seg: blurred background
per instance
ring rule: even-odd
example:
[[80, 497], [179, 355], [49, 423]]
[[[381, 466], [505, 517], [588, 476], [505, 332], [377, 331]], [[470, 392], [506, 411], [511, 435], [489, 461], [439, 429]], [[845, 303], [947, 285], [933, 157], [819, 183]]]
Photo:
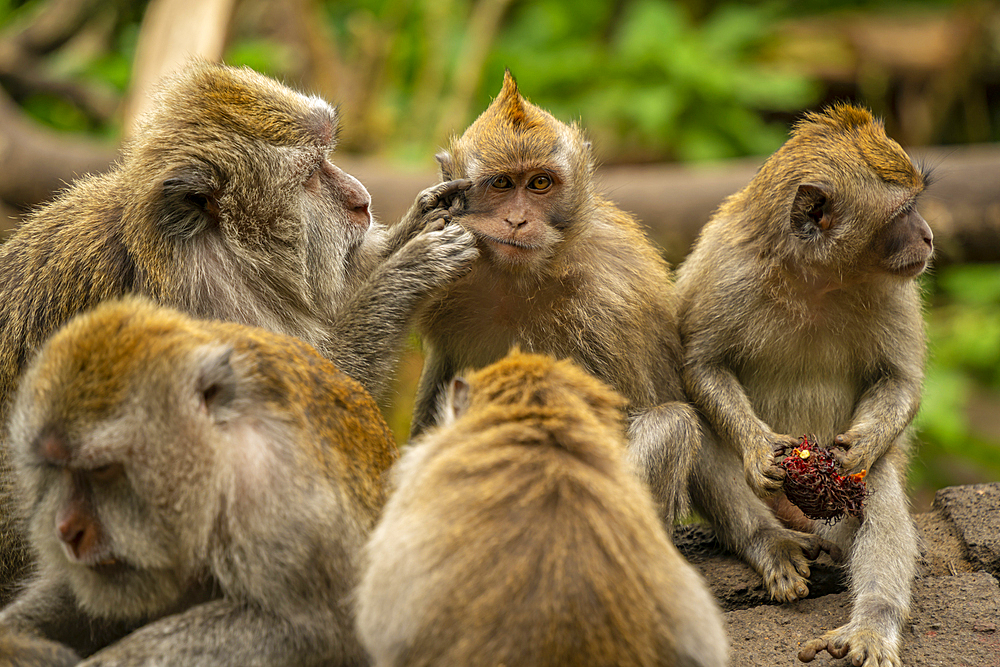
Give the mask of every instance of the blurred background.
[[[996, 2], [806, 0], [758, 3], [650, 0], [328, 0], [0, 0], [0, 227], [8, 234], [24, 213], [81, 173], [103, 170], [112, 162], [159, 78], [195, 54], [251, 67], [339, 104], [343, 120], [338, 163], [366, 183], [382, 220], [400, 216], [419, 190], [436, 181], [433, 154], [486, 107], [510, 67], [526, 97], [567, 121], [579, 120], [595, 143], [601, 187], [613, 201], [640, 217], [673, 263], [681, 262], [699, 228], [723, 198], [744, 186], [764, 157], [783, 143], [790, 125], [802, 112], [838, 100], [861, 101], [885, 119], [887, 131], [936, 174], [936, 183], [920, 206], [936, 235], [937, 265], [924, 279], [931, 354], [910, 480], [915, 506], [924, 511], [938, 487], [1000, 479], [1000, 5]], [[399, 440], [404, 440], [421, 356], [415, 339], [402, 365], [397, 396], [385, 409]]]

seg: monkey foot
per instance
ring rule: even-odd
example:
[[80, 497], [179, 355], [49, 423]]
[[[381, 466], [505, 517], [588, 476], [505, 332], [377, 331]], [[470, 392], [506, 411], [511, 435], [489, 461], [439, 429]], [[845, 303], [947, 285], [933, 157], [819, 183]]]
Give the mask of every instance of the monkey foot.
[[894, 641], [891, 636], [898, 633], [884, 633], [870, 627], [858, 627], [850, 623], [825, 634], [820, 638], [807, 641], [797, 656], [801, 662], [811, 662], [817, 653], [825, 650], [834, 658], [847, 658], [854, 667], [901, 667], [902, 663], [898, 653], [898, 640]]
[[781, 528], [771, 529], [755, 541], [757, 545], [756, 564], [771, 598], [779, 602], [790, 602], [807, 597], [809, 593], [807, 582], [810, 572], [809, 562], [817, 557], [821, 551], [827, 551], [836, 559], [839, 555], [839, 549], [819, 536]]

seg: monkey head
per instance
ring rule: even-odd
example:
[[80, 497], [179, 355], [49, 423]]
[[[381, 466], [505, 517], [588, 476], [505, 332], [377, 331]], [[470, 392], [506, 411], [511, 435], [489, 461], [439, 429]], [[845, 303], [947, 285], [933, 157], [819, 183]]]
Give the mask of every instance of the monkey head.
[[262, 394], [239, 349], [178, 313], [134, 299], [109, 303], [74, 319], [52, 337], [26, 373], [12, 411], [10, 438], [30, 535], [42, 571], [56, 570], [69, 585], [83, 609], [105, 618], [133, 618], [166, 612], [209, 573], [227, 565], [211, 565], [214, 543], [239, 530], [233, 526], [269, 510], [253, 489], [269, 486], [276, 468], [273, 441], [292, 437], [267, 409], [249, 408], [250, 396]]
[[[847, 104], [837, 104], [822, 112], [807, 114], [795, 127], [790, 140], [766, 162], [748, 190], [748, 200], [768, 211], [764, 218], [775, 222], [768, 231], [773, 237], [773, 246], [791, 265], [812, 273], [812, 278], [841, 285], [887, 278], [909, 279], [919, 275], [926, 268], [933, 252], [933, 233], [916, 209], [917, 199], [929, 184], [929, 174], [918, 170], [900, 146], [886, 135], [882, 125], [868, 110]], [[785, 183], [778, 198], [774, 196], [775, 182]]]
[[[361, 242], [371, 224], [370, 197], [362, 183], [330, 162], [338, 138], [338, 112], [318, 97], [305, 96], [247, 68], [234, 68], [197, 60], [163, 85], [153, 111], [143, 118], [135, 142], [124, 150], [123, 167], [132, 173], [137, 193], [126, 205], [125, 218], [151, 221], [159, 229], [138, 231], [127, 242], [140, 243], [152, 230], [210, 262], [215, 258], [224, 271], [221, 258], [246, 262], [247, 266], [237, 266], [251, 276], [261, 272], [251, 263], [261, 256], [272, 257], [267, 269], [271, 280], [285, 286], [291, 300], [330, 292], [329, 285], [343, 284], [345, 258]], [[308, 304], [305, 308], [320, 309], [327, 304]], [[141, 255], [144, 248], [132, 248]]]
[[590, 146], [576, 125], [568, 126], [523, 98], [512, 75], [507, 70], [500, 94], [462, 136], [452, 140], [450, 150], [437, 154], [443, 179], [468, 178], [474, 183], [466, 195], [466, 212], [459, 222], [476, 236], [480, 246], [497, 267], [516, 272], [537, 269], [557, 252], [561, 242], [574, 232], [572, 222], [581, 218], [584, 207], [593, 202], [592, 163]]

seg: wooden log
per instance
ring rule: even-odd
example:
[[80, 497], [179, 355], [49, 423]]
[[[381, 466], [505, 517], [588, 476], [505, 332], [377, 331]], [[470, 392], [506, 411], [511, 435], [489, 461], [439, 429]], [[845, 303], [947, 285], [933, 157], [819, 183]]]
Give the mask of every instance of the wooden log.
[[[745, 159], [704, 165], [669, 164], [614, 166], [599, 168], [597, 176], [599, 189], [622, 208], [634, 214], [648, 226], [653, 237], [662, 244], [667, 258], [675, 263], [683, 259], [701, 227], [725, 198], [745, 187], [764, 159]], [[933, 185], [921, 200], [920, 209], [935, 233], [939, 262], [978, 261], [1000, 261], [1000, 144], [976, 145], [914, 149], [911, 153], [918, 163], [930, 168], [934, 177]], [[372, 194], [374, 209], [381, 220], [392, 221], [403, 215], [419, 191], [437, 181], [432, 164], [425, 169], [408, 170], [389, 168], [382, 162], [337, 155], [338, 164], [363, 182]]]

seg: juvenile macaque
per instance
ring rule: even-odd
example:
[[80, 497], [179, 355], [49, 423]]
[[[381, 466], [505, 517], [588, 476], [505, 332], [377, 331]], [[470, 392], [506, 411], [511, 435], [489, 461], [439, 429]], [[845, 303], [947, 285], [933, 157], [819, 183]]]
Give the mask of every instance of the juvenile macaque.
[[[84, 665], [361, 665], [367, 660], [354, 630], [348, 596], [357, 583], [359, 554], [384, 502], [383, 476], [396, 458], [395, 444], [375, 402], [363, 388], [301, 340], [234, 323], [200, 321], [142, 299], [106, 303], [72, 320], [49, 340], [30, 366], [16, 396], [11, 418], [10, 442], [31, 545], [40, 565], [24, 591], [0, 615], [0, 636], [31, 636], [64, 644], [86, 658]], [[18, 662], [17, 643], [0, 641], [1, 658]]]
[[681, 349], [677, 332], [676, 303], [669, 268], [635, 219], [600, 197], [595, 190], [590, 145], [576, 126], [567, 126], [521, 97], [509, 71], [498, 96], [484, 113], [439, 158], [443, 180], [468, 179], [472, 184], [464, 195], [464, 210], [455, 206], [454, 218], [476, 237], [480, 255], [469, 273], [435, 293], [421, 313], [418, 328], [423, 337], [426, 360], [419, 386], [413, 424], [414, 435], [433, 424], [438, 397], [451, 378], [461, 369], [482, 367], [504, 356], [514, 344], [530, 351], [571, 358], [628, 399], [630, 461], [654, 493], [663, 517], [670, 521], [686, 502], [685, 478], [703, 435], [695, 411], [685, 403], [679, 372]]
[[785, 471], [775, 463], [775, 451], [810, 433], [820, 445], [837, 445], [841, 475], [868, 473], [862, 520], [848, 515], [833, 525], [791, 516], [797, 526], [811, 529], [845, 553], [854, 606], [849, 623], [805, 644], [799, 658], [809, 662], [821, 649], [867, 667], [899, 667], [900, 630], [908, 613], [918, 545], [904, 489], [910, 425], [920, 401], [925, 345], [919, 293], [915, 280], [932, 256], [932, 232], [914, 207], [928, 180], [867, 110], [840, 103], [823, 112], [805, 115], [786, 144], [769, 159], [746, 188], [727, 200], [703, 231], [678, 276], [687, 391], [719, 438], [707, 441], [691, 484], [695, 504], [714, 524], [720, 539], [758, 570], [773, 598], [786, 602], [807, 596], [808, 556], [814, 556], [818, 539], [782, 527], [758, 497], [789, 509], [779, 496]]
[[379, 667], [450, 665], [474, 666], [721, 666], [727, 663], [727, 646], [721, 614], [698, 573], [684, 561], [668, 539], [650, 496], [624, 463], [623, 398], [570, 361], [516, 352], [465, 380], [456, 379], [444, 405], [444, 425], [429, 430], [409, 447], [392, 474], [392, 494], [365, 550], [367, 562], [357, 594], [359, 636]]
[[[407, 216], [390, 230], [371, 219], [369, 194], [359, 182], [330, 162], [338, 130], [338, 112], [319, 98], [304, 96], [248, 69], [196, 62], [166, 85], [117, 165], [106, 174], [80, 179], [48, 205], [36, 211], [0, 249], [0, 423], [5, 422], [11, 392], [34, 351], [68, 318], [105, 300], [135, 292], [199, 317], [236, 321], [299, 337], [316, 347], [378, 398], [390, 383], [397, 357], [416, 307], [429, 292], [465, 271], [477, 253], [471, 236], [458, 227], [442, 224], [457, 184], [445, 183], [422, 193]], [[24, 564], [19, 530], [11, 523], [6, 449], [0, 445], [0, 590], [19, 576]]]

